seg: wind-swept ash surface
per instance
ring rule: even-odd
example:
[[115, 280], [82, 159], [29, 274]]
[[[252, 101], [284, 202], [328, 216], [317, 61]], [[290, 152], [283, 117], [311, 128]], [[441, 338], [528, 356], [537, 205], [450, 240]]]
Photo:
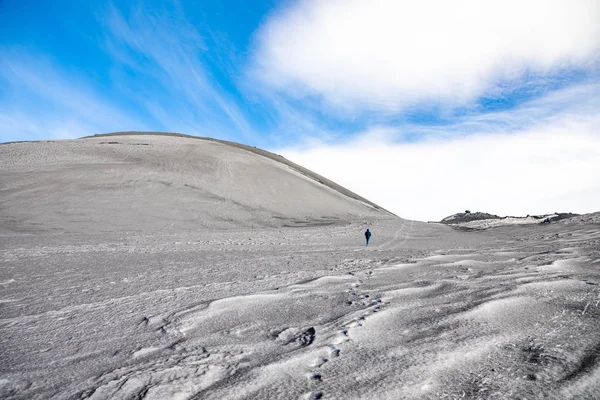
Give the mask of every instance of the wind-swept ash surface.
[[[403, 220], [272, 159], [224, 144], [193, 139], [155, 136], [122, 136], [55, 142], [0, 145], [0, 395], [3, 399], [287, 399], [291, 398], [354, 399], [600, 399], [600, 226], [597, 214], [543, 225], [504, 226], [480, 231], [459, 231], [443, 225]], [[371, 245], [365, 247], [363, 232], [368, 226], [373, 233]]]

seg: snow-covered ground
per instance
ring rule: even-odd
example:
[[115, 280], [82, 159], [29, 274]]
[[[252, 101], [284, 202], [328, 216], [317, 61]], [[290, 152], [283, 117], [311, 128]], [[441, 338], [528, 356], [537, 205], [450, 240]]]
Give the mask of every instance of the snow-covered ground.
[[[482, 231], [458, 231], [447, 226], [402, 220], [342, 194], [275, 162], [215, 144], [189, 139], [139, 136], [0, 146], [0, 398], [17, 399], [311, 399], [504, 399], [509, 398], [600, 399], [600, 226], [597, 221], [500, 227]], [[363, 233], [367, 226], [373, 231], [372, 243], [365, 247]], [[99, 144], [110, 140], [128, 144]]]
[[558, 216], [555, 214], [544, 215], [544, 218], [537, 218], [529, 216], [527, 217], [509, 217], [490, 219], [475, 220], [471, 221], [462, 222], [455, 224], [449, 223], [447, 224], [451, 225], [463, 228], [478, 229], [485, 229], [502, 226], [513, 225], [540, 224], [546, 218], [552, 218]]
[[568, 224], [590, 224], [588, 223], [600, 224], [600, 212], [597, 212], [593, 213], [581, 215], [561, 221], [561, 223]]

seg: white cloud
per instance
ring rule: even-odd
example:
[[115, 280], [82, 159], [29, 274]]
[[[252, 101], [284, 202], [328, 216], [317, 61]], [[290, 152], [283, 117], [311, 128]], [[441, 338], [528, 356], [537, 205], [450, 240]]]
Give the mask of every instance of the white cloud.
[[[493, 133], [476, 131], [468, 135], [440, 137], [432, 135], [417, 143], [398, 143], [393, 140], [403, 136], [402, 128], [375, 127], [344, 144], [323, 144], [302, 148], [279, 149], [274, 151], [291, 160], [331, 179], [404, 218], [423, 220], [436, 220], [466, 209], [495, 213], [501, 215], [520, 215], [569, 211], [582, 213], [600, 211], [600, 114], [597, 107], [594, 113], [581, 112], [581, 105], [540, 120], [537, 124], [515, 131], [510, 130]], [[512, 114], [503, 113], [489, 118], [510, 120], [512, 115], [530, 120], [540, 108], [553, 104], [552, 96], [557, 103], [585, 90], [568, 90], [531, 103]], [[592, 104], [598, 104], [600, 94], [589, 99]], [[477, 115], [473, 124], [478, 126], [481, 117]], [[470, 124], [470, 121], [460, 121], [459, 127]], [[533, 113], [528, 116], [518, 116], [528, 110]]]
[[294, 96], [321, 96], [328, 102], [345, 110], [367, 106], [372, 109], [393, 110], [420, 101], [437, 101], [467, 102], [484, 93], [498, 91], [497, 85], [522, 77], [524, 73], [546, 75], [570, 68], [584, 68], [597, 62], [600, 49], [600, 3], [596, 0], [528, 0], [483, 1], [477, 0], [446, 1], [342, 0], [304, 0], [272, 15], [257, 34], [256, 72], [263, 81]]

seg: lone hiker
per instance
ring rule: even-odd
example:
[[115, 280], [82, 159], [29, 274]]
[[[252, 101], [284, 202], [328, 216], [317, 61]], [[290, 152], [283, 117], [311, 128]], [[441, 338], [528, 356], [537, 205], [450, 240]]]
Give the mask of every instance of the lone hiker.
[[371, 233], [369, 229], [367, 228], [366, 232], [365, 230], [366, 245], [368, 246], [371, 235]]

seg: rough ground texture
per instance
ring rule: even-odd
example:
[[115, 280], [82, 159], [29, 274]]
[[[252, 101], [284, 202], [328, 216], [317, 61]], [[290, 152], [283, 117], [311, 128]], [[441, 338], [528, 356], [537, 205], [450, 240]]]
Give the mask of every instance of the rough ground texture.
[[463, 213], [457, 213], [452, 215], [445, 218], [440, 221], [441, 223], [450, 224], [458, 224], [467, 222], [483, 220], [490, 219], [500, 219], [501, 217], [492, 214], [480, 212], [465, 212]]
[[[458, 231], [442, 224], [428, 224], [396, 218], [369, 204], [344, 195], [272, 160], [215, 142], [205, 152], [203, 140], [138, 136], [62, 142], [13, 144], [0, 147], [0, 399], [287, 399], [291, 398], [354, 399], [600, 399], [600, 218], [595, 214], [545, 225], [502, 226], [482, 231]], [[373, 231], [372, 243], [366, 247], [362, 233], [367, 226]]]
[[441, 223], [460, 229], [485, 229], [502, 226], [511, 225], [541, 224], [550, 223], [554, 223], [562, 220], [574, 218], [580, 215], [572, 213], [560, 213], [536, 215], [521, 217], [511, 217], [513, 216], [500, 217], [495, 215], [479, 212], [470, 213], [469, 211], [464, 213], [458, 213], [443, 219]]

